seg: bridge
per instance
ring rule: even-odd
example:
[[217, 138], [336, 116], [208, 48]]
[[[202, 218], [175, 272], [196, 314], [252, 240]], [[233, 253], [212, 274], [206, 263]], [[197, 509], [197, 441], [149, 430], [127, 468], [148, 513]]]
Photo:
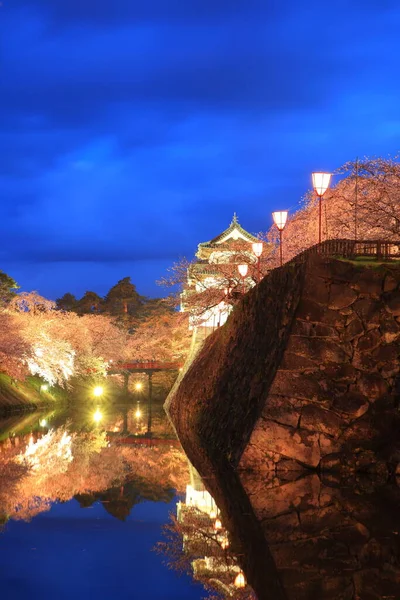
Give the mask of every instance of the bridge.
[[168, 371], [179, 371], [183, 364], [176, 362], [168, 362], [149, 360], [137, 360], [133, 361], [116, 363], [108, 368], [108, 374], [120, 374], [143, 373], [151, 374], [155, 372]]

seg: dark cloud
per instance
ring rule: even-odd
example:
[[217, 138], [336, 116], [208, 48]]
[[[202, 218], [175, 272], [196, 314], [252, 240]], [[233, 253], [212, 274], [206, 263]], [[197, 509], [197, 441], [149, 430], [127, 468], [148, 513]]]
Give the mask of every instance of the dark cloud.
[[[400, 129], [398, 110], [400, 84], [397, 75], [400, 12], [396, 2], [335, 2], [334, 7], [315, 2], [248, 0], [191, 0], [153, 0], [144, 4], [133, 0], [14, 0], [2, 6], [2, 92], [0, 98], [2, 116], [0, 182], [3, 205], [0, 226], [2, 261], [24, 277], [24, 288], [40, 284], [42, 293], [60, 295], [76, 264], [76, 289], [95, 286], [78, 278], [90, 278], [90, 265], [96, 265], [96, 282], [120, 272], [119, 263], [133, 269], [147, 293], [169, 260], [194, 251], [199, 241], [209, 239], [228, 225], [235, 209], [248, 229], [256, 232], [269, 226], [271, 209], [294, 207], [309, 185], [309, 172], [316, 167], [333, 170], [355, 155], [396, 153]], [[48, 277], [53, 264], [55, 277]], [[41, 277], [34, 265], [47, 275]]]

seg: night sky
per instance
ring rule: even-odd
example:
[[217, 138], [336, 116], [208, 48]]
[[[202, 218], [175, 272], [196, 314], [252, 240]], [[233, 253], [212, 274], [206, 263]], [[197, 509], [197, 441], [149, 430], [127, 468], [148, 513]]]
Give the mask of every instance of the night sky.
[[212, 238], [228, 226], [235, 210], [243, 227], [254, 233], [269, 228], [271, 209], [294, 208], [309, 186], [311, 170], [334, 170], [355, 156], [394, 155], [399, 150], [400, 116], [399, 38], [400, 10], [399, 0], [337, 0], [333, 2], [288, 0], [8, 0], [3, 0], [0, 10], [1, 68], [1, 139], [0, 180], [2, 209], [0, 223], [0, 268], [16, 278], [24, 290], [35, 289], [52, 299], [68, 291], [81, 295], [89, 288], [103, 294], [120, 278], [130, 276], [142, 294], [164, 295], [154, 282], [177, 257], [192, 254], [199, 242]]

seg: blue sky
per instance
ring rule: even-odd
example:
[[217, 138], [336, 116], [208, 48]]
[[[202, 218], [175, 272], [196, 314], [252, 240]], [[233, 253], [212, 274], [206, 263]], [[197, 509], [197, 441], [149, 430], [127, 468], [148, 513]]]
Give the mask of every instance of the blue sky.
[[2, 208], [0, 224], [0, 267], [18, 280], [24, 290], [35, 289], [52, 299], [68, 291], [80, 295], [91, 288], [103, 295], [117, 280], [129, 275], [142, 294], [163, 295], [154, 283], [179, 256], [191, 256], [199, 242], [210, 239], [228, 226], [235, 210], [243, 227], [254, 232], [270, 228], [272, 210], [294, 207], [309, 187], [311, 170], [333, 170], [356, 156], [396, 155], [399, 148], [400, 122], [399, 34], [400, 6], [395, 0], [337, 0], [333, 3], [266, 0], [149, 0], [145, 3], [132, 0], [4, 0], [0, 9], [2, 76], [0, 98], [2, 121], [1, 134], [0, 187]]

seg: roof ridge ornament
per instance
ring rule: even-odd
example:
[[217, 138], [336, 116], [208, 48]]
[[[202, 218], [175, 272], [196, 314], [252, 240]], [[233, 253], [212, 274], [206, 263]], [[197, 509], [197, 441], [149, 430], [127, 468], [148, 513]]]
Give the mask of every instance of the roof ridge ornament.
[[233, 217], [231, 222], [231, 226], [234, 225], [238, 225], [239, 223], [238, 218], [236, 212], [234, 212]]

